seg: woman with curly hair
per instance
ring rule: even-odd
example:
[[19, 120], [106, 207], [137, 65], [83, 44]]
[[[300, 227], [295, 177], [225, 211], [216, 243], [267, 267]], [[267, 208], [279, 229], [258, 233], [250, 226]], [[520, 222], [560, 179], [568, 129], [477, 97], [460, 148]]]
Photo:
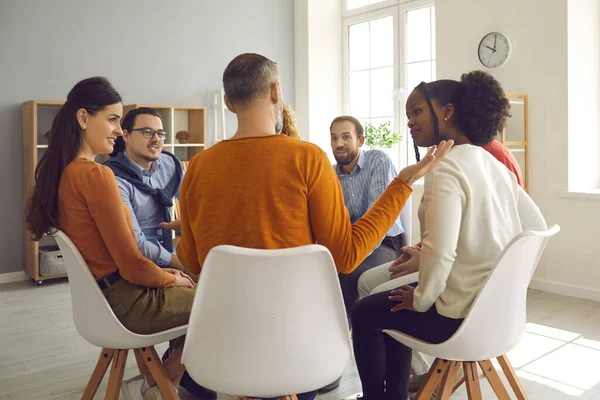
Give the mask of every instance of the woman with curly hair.
[[[352, 315], [354, 351], [365, 400], [384, 399], [407, 399], [412, 350], [383, 333], [383, 329], [394, 329], [430, 343], [437, 344], [446, 341], [457, 331], [503, 249], [516, 235], [527, 229], [542, 229], [546, 226], [538, 208], [518, 184], [515, 175], [480, 146], [489, 143], [504, 126], [509, 113], [509, 104], [499, 83], [490, 75], [480, 70], [463, 75], [460, 81], [442, 80], [418, 85], [407, 99], [406, 110], [411, 135], [416, 148], [433, 146], [443, 140], [453, 140], [455, 144], [446, 157], [425, 177], [424, 194], [418, 211], [423, 248], [410, 254], [410, 260], [419, 272], [418, 284], [370, 295], [355, 305]], [[376, 268], [389, 268], [387, 264]]]
[[284, 103], [283, 108], [283, 128], [281, 134], [285, 135], [293, 139], [301, 140], [301, 138], [296, 125], [296, 119], [294, 111], [290, 107], [287, 103]]

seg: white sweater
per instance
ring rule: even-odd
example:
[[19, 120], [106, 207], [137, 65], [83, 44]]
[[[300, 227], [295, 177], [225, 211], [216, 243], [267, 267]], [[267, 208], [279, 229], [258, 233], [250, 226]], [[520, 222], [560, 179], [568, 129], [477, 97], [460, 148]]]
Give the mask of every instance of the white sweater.
[[538, 208], [518, 184], [513, 173], [482, 148], [471, 145], [460, 145], [453, 148], [448, 154], [425, 178], [424, 193], [418, 212], [421, 230], [422, 250], [419, 268], [419, 283], [414, 292], [414, 306], [417, 311], [425, 312], [435, 303], [438, 313], [451, 318], [464, 318], [504, 247], [518, 234], [525, 230], [546, 230], [546, 223]]

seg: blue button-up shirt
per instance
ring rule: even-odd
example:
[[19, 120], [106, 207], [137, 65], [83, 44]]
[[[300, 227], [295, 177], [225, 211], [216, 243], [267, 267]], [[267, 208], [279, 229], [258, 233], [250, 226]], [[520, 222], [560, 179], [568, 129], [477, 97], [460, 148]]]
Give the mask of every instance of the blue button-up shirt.
[[[387, 154], [379, 150], [373, 150], [365, 151], [361, 149], [359, 154], [359, 158], [357, 164], [350, 174], [345, 174], [340, 167], [336, 164], [334, 166], [342, 187], [345, 203], [350, 215], [352, 223], [361, 218], [374, 203], [397, 175], [395, 168], [391, 159]], [[387, 236], [397, 236], [404, 232], [399, 215], [392, 228], [388, 231]]]
[[[170, 263], [172, 254], [163, 247], [163, 230], [157, 226], [161, 221], [162, 206], [151, 196], [142, 192], [126, 181], [117, 176], [117, 181], [122, 199], [130, 212], [137, 245], [143, 255], [160, 266], [166, 266]], [[125, 152], [126, 158], [141, 175], [143, 182], [154, 188], [165, 188], [171, 180], [175, 177], [176, 169], [174, 162], [170, 157], [164, 154], [160, 154], [158, 159], [152, 163], [151, 170], [148, 171], [131, 160]], [[179, 193], [178, 189], [177, 198]]]

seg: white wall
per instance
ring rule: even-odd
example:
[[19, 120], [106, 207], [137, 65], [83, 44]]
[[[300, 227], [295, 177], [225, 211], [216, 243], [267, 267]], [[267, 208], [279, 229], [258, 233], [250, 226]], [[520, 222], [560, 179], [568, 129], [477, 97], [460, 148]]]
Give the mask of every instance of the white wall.
[[[542, 3], [536, 0], [436, 0], [437, 38], [437, 77], [458, 79], [462, 73], [475, 69], [483, 69], [477, 58], [477, 45], [485, 33], [497, 30], [507, 33], [514, 43], [514, 54], [508, 64], [490, 72], [499, 80], [507, 92], [524, 93], [530, 96], [530, 193], [550, 224], [557, 223], [562, 227], [562, 232], [551, 240], [534, 278], [533, 286], [551, 291], [600, 300], [600, 222], [600, 199], [581, 199], [560, 197], [560, 192], [568, 189], [568, 91], [567, 0], [549, 0]], [[597, 107], [582, 105], [579, 113], [599, 113]], [[587, 127], [596, 135], [600, 134], [597, 126]], [[415, 198], [419, 198], [421, 190], [415, 190]], [[577, 143], [582, 149], [587, 143]], [[598, 51], [597, 47], [589, 50]]]
[[[530, 165], [529, 178], [530, 194], [539, 206], [549, 224], [558, 223], [562, 229], [561, 233], [551, 240], [534, 277], [533, 287], [565, 294], [600, 300], [600, 244], [600, 198], [574, 198], [560, 195], [569, 189], [569, 135], [576, 134], [579, 128], [595, 138], [596, 142], [583, 138], [571, 147], [571, 160], [582, 156], [589, 147], [594, 153], [600, 132], [600, 112], [593, 101], [575, 103], [571, 101], [571, 116], [569, 120], [569, 49], [569, 40], [568, 11], [574, 16], [573, 2], [580, 2], [581, 9], [589, 8], [585, 21], [577, 21], [588, 26], [583, 32], [593, 31], [589, 25], [598, 20], [598, 0], [572, 0], [568, 9], [566, 0], [549, 0], [542, 3], [536, 0], [436, 0], [437, 78], [459, 79], [462, 73], [485, 68], [478, 62], [477, 47], [482, 37], [490, 31], [502, 31], [512, 37], [514, 52], [508, 64], [490, 71], [500, 81], [507, 92], [528, 94], [530, 99], [529, 120]], [[341, 58], [342, 46], [336, 47], [332, 38], [342, 34], [337, 19], [328, 12], [326, 20], [314, 12], [318, 9], [342, 5], [336, 0], [327, 5], [317, 0], [296, 0], [296, 105], [302, 130], [309, 129], [305, 139], [321, 144], [326, 142], [321, 135], [326, 134], [327, 119], [341, 110], [341, 99], [332, 91], [343, 84], [331, 74], [341, 69], [333, 55], [320, 51], [328, 45]], [[596, 79], [580, 82], [589, 99], [600, 98], [594, 88], [598, 84]], [[413, 194], [413, 214], [414, 218], [423, 187], [415, 186]], [[573, 119], [587, 113], [593, 114], [587, 123], [577, 125]], [[599, 37], [593, 36], [589, 39], [591, 53], [598, 50]], [[418, 224], [413, 224], [413, 242], [419, 237]], [[588, 60], [600, 64], [597, 58], [588, 55]], [[335, 28], [327, 36], [328, 22]], [[322, 54], [328, 58], [316, 60], [314, 56]], [[597, 67], [587, 65], [587, 72]], [[593, 182], [597, 178], [588, 176], [588, 181]], [[594, 168], [592, 163], [586, 163], [587, 168]], [[316, 80], [326, 86], [315, 85]]]
[[329, 137], [329, 128], [331, 121], [342, 113], [343, 68], [342, 63], [343, 51], [342, 42], [342, 0], [295, 0], [295, 18], [296, 106], [298, 126], [304, 140], [310, 141], [320, 146], [329, 156], [333, 160]]
[[576, 143], [580, 145], [570, 145], [568, 149], [569, 170], [568, 175], [570, 191], [587, 191], [600, 188], [600, 117], [600, 50], [600, 0], [568, 0], [568, 6], [568, 127], [569, 144]]
[[[0, 0], [0, 172], [0, 219], [2, 227], [0, 231], [0, 273], [23, 270], [22, 124], [21, 119], [21, 103], [33, 99], [62, 100], [77, 80], [97, 74], [107, 76], [121, 93], [125, 103], [143, 103], [211, 106], [214, 92], [221, 87], [222, 74], [228, 62], [241, 52], [255, 52], [263, 54], [278, 63], [285, 99], [294, 107], [294, 0], [194, 0], [160, 1], [156, 0], [98, 1], [56, 0]], [[233, 115], [228, 116], [227, 132], [236, 128]], [[213, 125], [209, 119], [207, 127], [211, 133]]]

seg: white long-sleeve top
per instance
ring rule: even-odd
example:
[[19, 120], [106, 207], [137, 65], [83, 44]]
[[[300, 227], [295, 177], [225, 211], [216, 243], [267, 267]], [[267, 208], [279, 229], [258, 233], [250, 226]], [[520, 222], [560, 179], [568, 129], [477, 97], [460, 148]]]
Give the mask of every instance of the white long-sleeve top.
[[419, 267], [419, 283], [414, 292], [414, 306], [417, 311], [426, 312], [434, 303], [439, 314], [451, 318], [464, 318], [505, 246], [517, 235], [525, 230], [546, 230], [546, 224], [537, 206], [518, 184], [514, 175], [483, 148], [471, 145], [460, 145], [454, 147], [442, 161], [425, 177], [423, 197], [418, 212], [421, 227], [422, 249]]

